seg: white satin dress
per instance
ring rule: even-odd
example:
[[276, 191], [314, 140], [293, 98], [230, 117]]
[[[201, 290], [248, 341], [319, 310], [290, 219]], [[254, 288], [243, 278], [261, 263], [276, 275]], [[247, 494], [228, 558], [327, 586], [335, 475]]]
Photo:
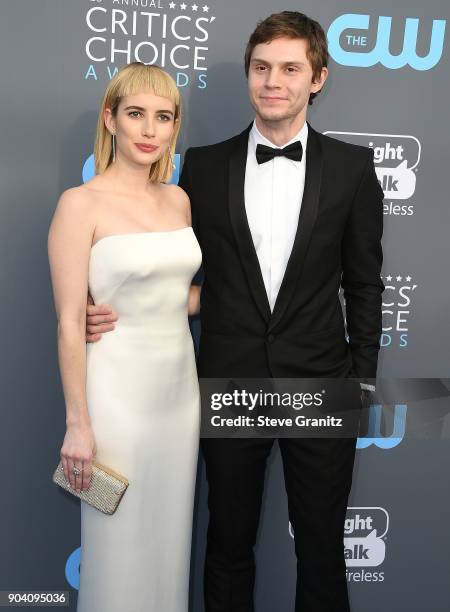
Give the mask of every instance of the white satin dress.
[[201, 251], [191, 227], [171, 231], [121, 234], [104, 237], [92, 246], [89, 267], [89, 288], [95, 303], [109, 303], [119, 316], [114, 330], [104, 334], [99, 342], [87, 345], [87, 405], [97, 445], [96, 459], [125, 476], [130, 484], [115, 513], [109, 516], [81, 501], [81, 565], [77, 612], [187, 612], [193, 507], [199, 438], [200, 402], [193, 343], [188, 322], [188, 294], [191, 281], [201, 262]]

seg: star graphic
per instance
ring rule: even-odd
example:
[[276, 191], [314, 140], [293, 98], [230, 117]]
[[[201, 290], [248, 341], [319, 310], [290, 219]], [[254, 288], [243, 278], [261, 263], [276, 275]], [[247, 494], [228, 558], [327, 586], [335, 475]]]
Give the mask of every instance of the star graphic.
[[389, 283], [392, 279], [392, 276], [390, 275], [386, 277], [386, 279]]
[[191, 7], [192, 9], [192, 11], [197, 11], [198, 9], [198, 5], [194, 3]]
[[209, 10], [209, 6], [205, 5], [202, 7], [203, 11], [204, 12], [208, 12]]
[[406, 281], [409, 282], [412, 280], [412, 277], [408, 275], [406, 278]]
[[173, 9], [177, 6], [176, 5], [174, 2], [170, 2], [169, 4], [169, 8], [172, 9]]
[[187, 6], [185, 3], [181, 3], [180, 6], [181, 10], [186, 10]]
[[397, 276], [396, 279], [397, 281], [401, 281], [402, 279], [402, 277], [401, 276]]

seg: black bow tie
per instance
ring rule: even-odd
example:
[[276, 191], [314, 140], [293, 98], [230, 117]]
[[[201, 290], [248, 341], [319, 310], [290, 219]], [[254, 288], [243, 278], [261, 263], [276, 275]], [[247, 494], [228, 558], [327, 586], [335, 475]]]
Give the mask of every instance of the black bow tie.
[[280, 149], [258, 144], [256, 148], [256, 159], [259, 165], [271, 160], [275, 157], [282, 156], [286, 157], [291, 160], [300, 162], [302, 158], [302, 145], [300, 141], [297, 141], [285, 147]]

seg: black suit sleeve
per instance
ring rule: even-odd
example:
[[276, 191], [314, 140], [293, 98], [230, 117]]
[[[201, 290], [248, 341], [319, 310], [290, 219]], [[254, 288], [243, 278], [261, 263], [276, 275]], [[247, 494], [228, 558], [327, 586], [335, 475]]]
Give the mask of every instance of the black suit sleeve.
[[196, 218], [194, 202], [194, 196], [192, 187], [191, 174], [192, 170], [191, 168], [192, 164], [191, 159], [192, 155], [192, 149], [190, 148], [185, 152], [183, 165], [178, 184], [187, 194], [190, 199], [191, 205], [192, 221], [194, 232], [197, 233], [196, 222], [195, 224]]
[[182, 169], [178, 184], [190, 197], [190, 178], [189, 165], [189, 161], [191, 150], [189, 147], [184, 154], [184, 160]]
[[[193, 187], [193, 183], [191, 178], [192, 168], [192, 149], [190, 148], [186, 150], [184, 157], [184, 161], [178, 184], [187, 194], [190, 199], [192, 222], [193, 229], [198, 241], [200, 242], [199, 232], [198, 215], [197, 207], [195, 205], [195, 200]], [[202, 266], [193, 279], [193, 284], [202, 284], [203, 280], [203, 268]]]
[[373, 150], [370, 154], [362, 174], [361, 180], [355, 195], [342, 242], [342, 278], [341, 283], [344, 293], [347, 325], [354, 375], [360, 378], [375, 378], [382, 326], [382, 295], [384, 285], [380, 277], [383, 258], [381, 242], [383, 230], [383, 192], [377, 178], [373, 161]]

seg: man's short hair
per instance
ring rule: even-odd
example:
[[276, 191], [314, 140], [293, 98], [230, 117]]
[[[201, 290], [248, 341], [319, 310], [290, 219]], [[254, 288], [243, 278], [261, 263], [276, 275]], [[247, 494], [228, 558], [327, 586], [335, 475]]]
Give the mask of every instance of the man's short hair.
[[[307, 56], [313, 71], [313, 80], [319, 79], [322, 68], [327, 67], [329, 57], [326, 34], [320, 24], [302, 13], [293, 11], [284, 11], [282, 12], [273, 14], [261, 21], [251, 35], [246, 48], [245, 55], [245, 73], [248, 78], [251, 57], [255, 46], [259, 44], [267, 43], [277, 38], [303, 39], [308, 42]], [[313, 99], [318, 93], [311, 93], [309, 102], [311, 105]]]

